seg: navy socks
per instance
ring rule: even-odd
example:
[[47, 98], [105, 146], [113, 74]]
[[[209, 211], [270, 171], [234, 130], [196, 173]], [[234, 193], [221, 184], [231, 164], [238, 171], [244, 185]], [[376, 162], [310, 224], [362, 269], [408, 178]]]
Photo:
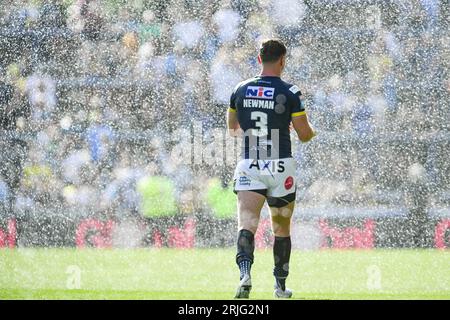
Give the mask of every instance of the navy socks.
[[287, 277], [289, 273], [289, 265], [291, 249], [291, 237], [275, 237], [273, 249], [274, 263], [274, 269], [273, 274], [276, 278], [277, 284], [282, 290], [285, 290], [285, 282]]
[[255, 245], [254, 242], [254, 237], [253, 233], [248, 230], [243, 229], [239, 231], [238, 236], [237, 244], [237, 248], [236, 263], [238, 264], [240, 271], [240, 278], [242, 279], [245, 274], [250, 274], [251, 266], [253, 262]]

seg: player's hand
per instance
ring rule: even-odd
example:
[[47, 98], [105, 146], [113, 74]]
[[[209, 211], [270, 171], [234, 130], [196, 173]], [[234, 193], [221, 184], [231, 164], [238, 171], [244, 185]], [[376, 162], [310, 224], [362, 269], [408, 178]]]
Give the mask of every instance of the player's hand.
[[228, 132], [231, 137], [242, 137], [244, 132], [239, 126], [238, 128], [234, 129], [228, 129]]
[[302, 143], [306, 143], [310, 142], [313, 138], [317, 136], [317, 131], [313, 129], [312, 130], [312, 134], [310, 138], [306, 141], [302, 141]]

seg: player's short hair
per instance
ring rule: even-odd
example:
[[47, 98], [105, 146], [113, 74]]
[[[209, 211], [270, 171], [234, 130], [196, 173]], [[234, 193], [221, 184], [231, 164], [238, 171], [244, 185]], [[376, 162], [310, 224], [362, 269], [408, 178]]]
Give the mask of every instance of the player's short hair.
[[261, 58], [262, 63], [270, 62], [274, 62], [281, 58], [282, 56], [286, 55], [287, 49], [285, 45], [281, 40], [277, 39], [270, 39], [262, 42], [259, 53]]

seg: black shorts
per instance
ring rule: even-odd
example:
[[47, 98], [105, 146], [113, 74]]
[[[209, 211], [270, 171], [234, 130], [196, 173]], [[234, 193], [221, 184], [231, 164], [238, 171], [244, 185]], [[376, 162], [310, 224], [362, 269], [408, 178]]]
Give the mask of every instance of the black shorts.
[[[296, 193], [294, 190], [294, 192], [282, 197], [273, 197], [267, 196], [267, 189], [258, 189], [256, 190], [247, 190], [250, 191], [255, 192], [264, 196], [266, 199], [269, 206], [270, 207], [280, 208], [285, 206], [289, 204], [290, 202], [295, 201], [296, 197]], [[239, 191], [234, 190], [234, 192], [236, 195]]]

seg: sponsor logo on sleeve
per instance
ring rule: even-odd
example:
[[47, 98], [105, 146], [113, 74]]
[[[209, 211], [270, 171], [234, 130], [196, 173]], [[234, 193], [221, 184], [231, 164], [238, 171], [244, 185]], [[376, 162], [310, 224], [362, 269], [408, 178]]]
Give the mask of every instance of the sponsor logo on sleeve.
[[297, 94], [296, 93], [300, 92], [300, 90], [298, 86], [294, 85], [290, 87], [289, 89], [293, 94]]

